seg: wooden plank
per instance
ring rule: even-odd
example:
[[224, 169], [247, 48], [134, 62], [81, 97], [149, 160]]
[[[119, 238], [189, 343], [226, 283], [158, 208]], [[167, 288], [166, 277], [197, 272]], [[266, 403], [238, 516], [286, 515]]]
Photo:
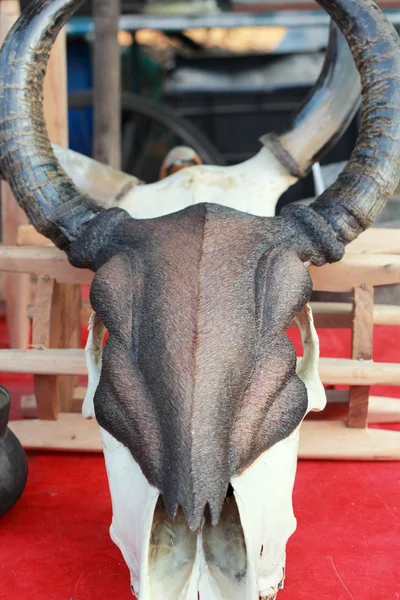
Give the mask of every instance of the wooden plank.
[[400, 229], [389, 229], [371, 228], [368, 229], [346, 247], [346, 253], [355, 254], [353, 253], [380, 254], [400, 254]]
[[87, 375], [85, 356], [84, 350], [61, 350], [57, 349], [45, 350], [35, 350], [0, 350], [0, 372], [7, 373], [28, 373], [36, 375]]
[[[26, 351], [18, 350], [0, 350], [0, 373], [14, 373], [87, 375], [84, 350], [39, 350], [35, 349]], [[372, 361], [357, 362], [350, 359], [322, 358], [319, 365], [320, 376], [324, 383], [334, 385], [338, 384], [349, 385], [400, 385], [400, 365], [393, 363], [376, 363]]]
[[[80, 318], [81, 300], [80, 287], [75, 285], [65, 286], [56, 283], [54, 279], [44, 278], [39, 278], [37, 285], [37, 291], [34, 311], [33, 328], [33, 346], [46, 350], [52, 348], [81, 348], [81, 323]], [[38, 411], [40, 419], [56, 419], [60, 411], [68, 412], [71, 408], [74, 391], [77, 383], [76, 377], [72, 376], [40, 375], [34, 375], [34, 385], [38, 406]]]
[[[400, 398], [369, 396], [368, 423], [373, 424], [400, 423]], [[327, 398], [327, 406], [322, 412], [311, 412], [307, 417], [308, 420], [324, 420], [347, 421], [349, 410], [349, 391], [345, 390], [331, 390], [326, 390]]]
[[394, 305], [378, 305], [374, 304], [373, 319], [374, 325], [400, 325], [400, 306]]
[[[374, 298], [374, 287], [363, 285], [353, 290], [353, 318], [352, 341], [352, 356], [353, 360], [361, 361], [372, 360], [373, 342], [373, 320]], [[350, 387], [348, 426], [354, 428], [366, 428], [368, 416], [368, 402], [370, 390], [368, 385]]]
[[[6, 317], [10, 347], [24, 349], [28, 347], [30, 328], [30, 322], [27, 311], [30, 300], [30, 277], [25, 274], [8, 273], [4, 280], [3, 294], [6, 305]], [[7, 183], [3, 180], [0, 184], [2, 223], [2, 243], [8, 245], [15, 245], [18, 225], [28, 222], [25, 215], [16, 202]], [[0, 45], [19, 16], [20, 8], [18, 0], [1, 0], [0, 5]]]
[[[347, 429], [345, 422], [305, 421], [301, 428], [299, 452], [299, 457], [307, 459], [352, 460], [400, 460], [400, 432], [388, 431], [376, 429]], [[67, 414], [61, 414], [57, 421], [24, 420], [10, 422], [10, 428], [20, 440], [25, 449], [73, 452], [103, 452], [99, 430], [96, 421], [92, 420], [88, 421], [83, 419], [81, 415]]]
[[[354, 241], [346, 247], [346, 254], [391, 254], [395, 255], [400, 254], [400, 229], [368, 229]], [[52, 242], [37, 232], [32, 225], [26, 224], [18, 226], [17, 239], [17, 245], [44, 245], [52, 246]]]
[[120, 102], [121, 80], [121, 58], [118, 38], [119, 22], [121, 6], [120, 0], [93, 0], [93, 16], [95, 28], [94, 55], [94, 159], [116, 168], [120, 168], [121, 156], [121, 107]]
[[[28, 395], [26, 396], [21, 396], [20, 405], [21, 413], [23, 418], [31, 419], [35, 419], [39, 417], [38, 407], [36, 397], [33, 395]], [[76, 414], [82, 414], [82, 407], [87, 388], [80, 387], [76, 387], [74, 391], [72, 404], [70, 409], [68, 412]]]
[[321, 358], [319, 362], [319, 371], [321, 379], [325, 384], [338, 385], [400, 385], [400, 365], [395, 363], [379, 363], [372, 361], [356, 361], [351, 359], [331, 358]]
[[398, 398], [370, 396], [369, 401], [369, 405], [368, 420], [370, 424], [400, 423], [400, 399]]
[[[52, 342], [59, 332], [61, 325], [56, 319], [52, 319], [52, 302], [54, 290], [57, 284], [54, 279], [44, 278], [43, 277], [38, 279], [36, 297], [34, 306], [33, 329], [33, 344], [36, 348], [47, 349], [52, 346]], [[56, 419], [60, 411], [60, 402], [56, 376], [40, 375], [34, 375], [34, 388], [37, 400], [39, 418], [46, 420], [52, 420]], [[52, 324], [56, 328], [52, 332]]]
[[45, 246], [54, 247], [53, 243], [47, 238], [36, 231], [32, 225], [24, 224], [17, 227], [17, 237], [16, 242], [17, 246]]
[[[370, 396], [369, 402], [368, 423], [373, 424], [400, 423], [400, 398]], [[322, 419], [335, 420], [347, 420], [348, 414], [349, 393], [345, 390], [327, 390], [328, 403], [326, 409], [320, 412], [313, 412], [308, 415], [308, 420], [318, 420]], [[26, 396], [21, 396], [20, 408], [23, 418], [33, 419], [38, 418], [38, 411], [36, 398], [33, 394]], [[87, 388], [83, 387], [76, 387], [74, 391], [73, 400], [70, 412], [79, 415], [82, 411], [82, 405], [86, 394]]]
[[[311, 307], [313, 311], [314, 323], [317, 328], [352, 328], [352, 303], [311, 302]], [[400, 306], [392, 305], [380, 305], [374, 304], [373, 321], [374, 325], [400, 325]], [[81, 321], [82, 325], [87, 325], [92, 311], [92, 309], [89, 301], [83, 301], [81, 312]], [[294, 323], [291, 327], [298, 327]]]
[[[57, 283], [54, 294], [52, 312], [52, 322], [57, 322], [61, 324], [57, 332], [57, 336], [52, 334], [51, 347], [63, 349], [81, 348], [81, 311], [82, 305], [81, 290], [79, 285], [63, 284]], [[57, 383], [61, 412], [67, 412], [72, 410], [74, 391], [77, 384], [77, 376], [57, 376]], [[56, 329], [52, 324], [52, 332]]]
[[305, 421], [301, 427], [299, 451], [299, 458], [308, 459], [353, 460], [400, 460], [400, 432], [377, 429], [352, 429], [347, 427], [344, 421], [322, 421]]
[[94, 275], [92, 272], [84, 269], [77, 269], [70, 265], [64, 252], [53, 247], [5, 247], [0, 247], [0, 271], [24, 273], [30, 273], [49, 277], [54, 279], [59, 283], [71, 283], [84, 284], [91, 283]]
[[[313, 313], [315, 326], [318, 328], [350, 328], [352, 325], [352, 312], [353, 308], [351, 303], [330, 302], [311, 302], [311, 306]], [[374, 325], [400, 325], [400, 306], [394, 305], [379, 305], [375, 304], [373, 311], [373, 321]]]
[[316, 328], [351, 328], [352, 324], [352, 307], [351, 303], [329, 302], [311, 302], [310, 305], [312, 309], [314, 322]]
[[387, 285], [400, 283], [400, 256], [394, 255], [347, 254], [339, 263], [319, 267], [311, 266], [309, 270], [313, 280], [313, 289], [319, 291], [342, 292], [351, 292], [355, 287], [359, 287], [363, 284], [371, 286], [380, 285]]
[[[400, 283], [400, 256], [388, 255], [361, 255], [350, 254], [345, 256], [341, 262], [323, 267], [310, 267], [310, 273], [313, 278], [314, 289], [322, 291], [347, 291], [351, 292], [354, 287], [364, 285], [386, 285]], [[51, 247], [40, 248], [36, 247], [0, 247], [0, 271], [25, 273], [27, 272], [40, 275], [45, 274], [61, 283], [90, 283], [94, 276], [90, 271], [75, 269], [68, 263], [66, 255], [58, 249]]]
[[87, 452], [91, 453], [102, 452], [102, 447], [99, 428], [96, 421], [92, 420], [84, 420], [81, 415], [71, 414], [60, 414], [59, 418], [55, 421], [29, 420], [14, 421], [9, 423], [10, 428], [21, 442], [24, 448], [28, 450], [43, 450], [71, 452]]
[[58, 35], [56, 40], [52, 48], [44, 82], [43, 105], [45, 120], [49, 136], [52, 143], [64, 147], [68, 147], [68, 115], [67, 82], [66, 47], [66, 31], [64, 27]]

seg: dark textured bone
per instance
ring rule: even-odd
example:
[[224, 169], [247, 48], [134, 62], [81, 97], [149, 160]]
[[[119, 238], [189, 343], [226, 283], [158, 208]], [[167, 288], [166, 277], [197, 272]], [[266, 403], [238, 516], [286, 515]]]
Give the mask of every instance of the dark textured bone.
[[[303, 419], [307, 406], [307, 391], [295, 373], [296, 361], [295, 350], [286, 335], [287, 326], [310, 298], [311, 279], [299, 256], [306, 245], [318, 263], [318, 255], [295, 225], [283, 219], [262, 219], [216, 205], [199, 205], [159, 219], [136, 222], [117, 209], [94, 219], [88, 227], [84, 251], [79, 242], [71, 247], [72, 261], [81, 266], [80, 257], [91, 255], [96, 273], [90, 294], [93, 308], [110, 333], [104, 350], [101, 377], [94, 401], [96, 417], [100, 425], [128, 447], [149, 481], [162, 491], [169, 514], [174, 515], [178, 506], [182, 507], [190, 527], [198, 528], [208, 503], [213, 521], [217, 523], [230, 479], [248, 466], [264, 451], [290, 434]], [[113, 235], [105, 238], [106, 222], [113, 218]]]
[[72, 13], [82, 4], [82, 0], [34, 0], [8, 35], [0, 55], [0, 143], [1, 171], [9, 183], [16, 199], [38, 231], [49, 238], [61, 249], [67, 250], [71, 241], [77, 238], [82, 227], [97, 214], [103, 210], [90, 198], [81, 194], [71, 180], [60, 167], [51, 147], [44, 122], [43, 109], [43, 80], [51, 48], [60, 29]]

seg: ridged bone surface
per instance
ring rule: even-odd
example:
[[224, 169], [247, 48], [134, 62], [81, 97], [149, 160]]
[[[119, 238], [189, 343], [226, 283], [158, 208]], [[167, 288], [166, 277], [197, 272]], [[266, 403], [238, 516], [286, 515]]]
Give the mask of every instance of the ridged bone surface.
[[[167, 514], [158, 490], [149, 484], [127, 448], [101, 428], [101, 432], [113, 506], [113, 517], [110, 531], [113, 541], [118, 545], [131, 572], [132, 589], [139, 600], [199, 600], [224, 600], [273, 600], [283, 582], [286, 544], [296, 525], [291, 500], [297, 461], [297, 449], [299, 433], [298, 427], [290, 436], [272, 447], [239, 476], [231, 480], [234, 495], [226, 498], [217, 527], [211, 527], [208, 511], [198, 533], [190, 532], [181, 508], [173, 521]], [[300, 329], [305, 356], [299, 360], [296, 372], [306, 386], [308, 394], [308, 410], [323, 410], [326, 402], [324, 389], [318, 375], [319, 344], [309, 307], [305, 307], [296, 320]], [[84, 403], [83, 412], [85, 417], [95, 417], [93, 399], [100, 380], [102, 348], [104, 328], [96, 316], [92, 314], [86, 351], [89, 379], [88, 392]]]
[[96, 416], [100, 425], [129, 449], [148, 480], [161, 491], [170, 517], [181, 505], [190, 528], [198, 529], [208, 503], [214, 525], [218, 520], [230, 479], [240, 473], [268, 448], [290, 435], [304, 417], [307, 406], [307, 389], [297, 376], [295, 351], [286, 334], [287, 327], [308, 300], [311, 292], [310, 277], [296, 251], [308, 245], [307, 254], [312, 254], [310, 238], [305, 242], [298, 225], [280, 218], [262, 219], [216, 205], [200, 205], [157, 219], [135, 221], [117, 209], [96, 218], [88, 227], [88, 235], [72, 251], [72, 261], [79, 264], [79, 254], [94, 257], [92, 266], [97, 272], [92, 286], [91, 301], [94, 310], [110, 334], [103, 353], [101, 379], [94, 398]]

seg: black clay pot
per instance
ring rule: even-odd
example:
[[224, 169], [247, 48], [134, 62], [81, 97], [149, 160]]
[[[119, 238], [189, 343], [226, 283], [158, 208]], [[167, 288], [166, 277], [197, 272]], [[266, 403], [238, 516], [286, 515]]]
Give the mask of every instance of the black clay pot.
[[24, 490], [27, 481], [28, 467], [27, 458], [23, 449], [20, 443], [16, 437], [7, 426], [8, 424], [10, 408], [10, 397], [9, 393], [4, 387], [0, 386], [0, 516], [4, 514], [13, 507], [20, 497]]

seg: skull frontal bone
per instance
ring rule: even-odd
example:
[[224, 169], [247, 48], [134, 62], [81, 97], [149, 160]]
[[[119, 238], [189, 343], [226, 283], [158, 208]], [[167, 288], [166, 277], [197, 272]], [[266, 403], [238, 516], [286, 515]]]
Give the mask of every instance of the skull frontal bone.
[[[300, 423], [306, 413], [307, 397], [305, 386], [297, 376], [295, 351], [285, 333], [287, 327], [308, 300], [311, 290], [309, 275], [297, 255], [287, 248], [290, 238], [278, 219], [264, 220], [214, 205], [201, 205], [164, 218], [141, 222], [129, 233], [131, 220], [127, 219], [114, 234], [109, 256], [103, 255], [93, 283], [91, 297], [93, 308], [109, 333], [103, 354], [101, 378], [94, 398], [96, 417], [100, 425], [128, 448], [149, 482], [162, 492], [167, 512], [172, 519], [180, 506], [191, 529], [198, 530], [207, 506], [213, 525], [217, 524], [231, 478], [240, 473], [270, 447], [288, 436]], [[118, 234], [124, 242], [118, 249]], [[281, 294], [287, 299], [283, 305], [279, 300]]]

